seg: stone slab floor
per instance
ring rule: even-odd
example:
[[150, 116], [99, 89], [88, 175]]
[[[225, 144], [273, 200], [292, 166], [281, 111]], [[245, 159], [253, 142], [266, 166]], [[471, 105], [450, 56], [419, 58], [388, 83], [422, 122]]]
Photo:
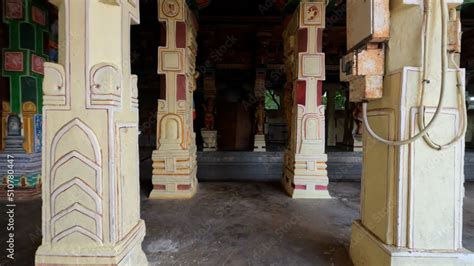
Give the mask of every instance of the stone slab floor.
[[[334, 199], [330, 200], [292, 200], [284, 194], [278, 183], [200, 183], [199, 192], [193, 199], [185, 201], [150, 201], [143, 197], [141, 211], [147, 226], [147, 234], [143, 246], [151, 265], [329, 265], [351, 265], [348, 250], [351, 221], [358, 216], [360, 184], [354, 183], [332, 183], [330, 189]], [[5, 203], [1, 203], [2, 209], [0, 220], [1, 265], [33, 265], [34, 253], [41, 240], [41, 200], [17, 203], [16, 214], [15, 241], [16, 261], [12, 263], [5, 259], [6, 224]], [[474, 251], [474, 183], [467, 184], [464, 215], [464, 246]]]

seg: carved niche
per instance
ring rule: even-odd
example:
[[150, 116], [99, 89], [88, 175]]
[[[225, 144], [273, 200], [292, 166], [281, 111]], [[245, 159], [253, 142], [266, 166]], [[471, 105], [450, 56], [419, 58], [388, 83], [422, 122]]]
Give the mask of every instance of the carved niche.
[[66, 84], [65, 75], [65, 71], [63, 66], [59, 64], [45, 62], [44, 67], [44, 71], [45, 73], [43, 81], [43, 92], [44, 94], [43, 99], [44, 105], [66, 105], [67, 101]]
[[91, 105], [97, 105], [101, 106], [106, 105], [119, 107], [121, 104], [122, 87], [121, 84], [122, 80], [121, 73], [118, 67], [112, 64], [108, 63], [101, 63], [92, 67], [90, 74], [90, 101]]

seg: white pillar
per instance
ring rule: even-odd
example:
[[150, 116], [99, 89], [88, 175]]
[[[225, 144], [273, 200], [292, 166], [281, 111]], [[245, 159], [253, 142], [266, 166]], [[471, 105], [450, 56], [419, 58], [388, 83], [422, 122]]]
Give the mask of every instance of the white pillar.
[[159, 21], [166, 23], [166, 45], [158, 48], [158, 73], [165, 75], [166, 79], [166, 94], [165, 99], [158, 100], [157, 148], [152, 154], [153, 166], [153, 189], [150, 195], [151, 199], [184, 198], [190, 198], [197, 192], [197, 184], [196, 174], [197, 168], [195, 135], [193, 127], [193, 92], [196, 88], [195, 73], [195, 64], [197, 49], [197, 44], [195, 40], [198, 25], [193, 13], [188, 7], [185, 0], [158, 0]]
[[[373, 139], [365, 130], [364, 137], [363, 179], [361, 197], [361, 219], [353, 222], [350, 252], [354, 265], [474, 265], [474, 258], [472, 253], [462, 248], [462, 237], [464, 185], [463, 161], [464, 157], [464, 144], [462, 140], [450, 148], [441, 151], [430, 148], [422, 138], [410, 144], [397, 147], [384, 144]], [[390, 1], [391, 22], [383, 90], [383, 98], [370, 103], [368, 115], [370, 124], [379, 135], [388, 139], [399, 140], [411, 138], [420, 130], [418, 126], [418, 111], [421, 83], [423, 79], [421, 74], [423, 9], [419, 4], [403, 4], [409, 1]], [[442, 20], [440, 0], [429, 0], [431, 7], [431, 18], [428, 22], [430, 32], [427, 43], [427, 82], [424, 96], [426, 108], [426, 119], [431, 119], [438, 103], [442, 81], [441, 54], [447, 50], [442, 48], [441, 35]], [[430, 137], [437, 142], [444, 144], [453, 139], [460, 131], [460, 120], [463, 114], [458, 110], [456, 69], [450, 63], [446, 83], [446, 93], [443, 99], [444, 107], [441, 111], [440, 118], [429, 132]], [[455, 3], [451, 7], [451, 22], [455, 24]], [[452, 35], [457, 38], [459, 31]]]
[[130, 74], [130, 23], [139, 23], [139, 1], [99, 0], [51, 0], [59, 8], [60, 55], [59, 64], [45, 63], [43, 123], [43, 194], [42, 223], [43, 241], [36, 253], [35, 265], [147, 265], [147, 259], [141, 248], [141, 243], [145, 235], [145, 223], [140, 218], [138, 132], [138, 101], [137, 76]]
[[285, 42], [285, 61], [287, 77], [293, 81], [293, 106], [290, 130], [290, 140], [288, 149], [285, 156], [285, 168], [282, 183], [289, 195], [295, 198], [330, 198], [328, 187], [329, 180], [327, 174], [327, 154], [325, 154], [325, 126], [324, 107], [322, 103], [322, 82], [325, 78], [325, 55], [322, 51], [322, 38], [325, 25], [325, 1], [313, 2], [301, 1], [286, 29], [284, 34]]

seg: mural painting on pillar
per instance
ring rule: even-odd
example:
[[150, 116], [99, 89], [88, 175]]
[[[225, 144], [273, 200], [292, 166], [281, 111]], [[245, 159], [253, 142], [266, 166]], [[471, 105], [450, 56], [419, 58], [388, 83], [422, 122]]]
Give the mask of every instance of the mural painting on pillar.
[[75, 0], [55, 1], [60, 11], [61, 30], [60, 47], [64, 47], [63, 54], [59, 56], [59, 63], [46, 63], [44, 68], [45, 76], [43, 86], [44, 97], [43, 142], [43, 204], [42, 245], [36, 250], [35, 265], [148, 265], [147, 259], [140, 246], [145, 234], [145, 223], [140, 218], [140, 206], [138, 140], [138, 114], [136, 94], [136, 76], [130, 74], [130, 24], [139, 24], [139, 6], [134, 1], [103, 0], [76, 1]]
[[[6, 188], [13, 185], [16, 191], [15, 199], [29, 199], [39, 197], [41, 193], [41, 149], [36, 148], [39, 144], [34, 134], [40, 134], [41, 126], [35, 125], [35, 119], [41, 119], [42, 99], [43, 63], [48, 60], [45, 44], [49, 40], [48, 17], [48, 6], [44, 1], [34, 0], [4, 0], [3, 22], [9, 27], [9, 47], [2, 49], [2, 76], [9, 78], [10, 98], [8, 102], [3, 103], [4, 107], [2, 114], [2, 136], [6, 144], [8, 137], [6, 122], [10, 115], [17, 115], [21, 119], [23, 144], [20, 149], [6, 151], [4, 147], [0, 147], [0, 160], [5, 163], [0, 163], [0, 172], [6, 173], [8, 169], [6, 157], [13, 156], [15, 160], [15, 174], [11, 176], [2, 176], [2, 186]], [[0, 193], [0, 198], [5, 198], [7, 193]]]
[[292, 97], [286, 96], [292, 102], [290, 122], [290, 140], [285, 156], [285, 168], [282, 183], [289, 194], [294, 198], [331, 198], [328, 192], [327, 157], [324, 146], [325, 140], [325, 126], [324, 107], [322, 103], [322, 82], [325, 78], [325, 58], [322, 52], [322, 37], [325, 24], [325, 4], [321, 2], [310, 2], [302, 1], [288, 24], [284, 33], [285, 45], [285, 65], [287, 77], [291, 77]]
[[158, 101], [157, 148], [152, 154], [153, 165], [153, 189], [150, 195], [151, 199], [174, 198], [191, 198], [195, 193], [197, 188], [196, 167], [196, 152], [195, 135], [193, 127], [193, 93], [196, 88], [196, 78], [195, 61], [197, 50], [196, 38], [198, 26], [194, 13], [187, 7], [186, 0], [159, 0], [158, 5], [159, 21], [165, 23], [166, 37], [167, 44], [158, 48], [158, 74], [164, 75], [166, 81], [165, 98]]

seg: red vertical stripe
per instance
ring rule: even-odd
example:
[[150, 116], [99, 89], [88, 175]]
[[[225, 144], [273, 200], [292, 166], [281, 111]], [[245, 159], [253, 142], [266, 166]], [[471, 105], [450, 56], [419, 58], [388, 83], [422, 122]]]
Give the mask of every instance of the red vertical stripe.
[[298, 30], [298, 38], [297, 42], [298, 44], [298, 52], [307, 52], [308, 50], [308, 32], [307, 28], [303, 28]]
[[159, 92], [159, 99], [166, 100], [166, 75], [164, 74], [159, 74], [159, 82], [160, 80], [159, 87], [160, 91]]
[[186, 100], [186, 79], [185, 75], [177, 75], [177, 91], [176, 100]]
[[317, 85], [317, 103], [319, 105], [317, 106], [322, 105], [322, 96], [323, 82], [320, 80], [318, 80]]
[[179, 48], [185, 48], [186, 46], [186, 24], [183, 22], [176, 22], [176, 47]]
[[296, 93], [296, 103], [305, 106], [306, 104], [306, 81], [304, 80], [299, 80], [298, 82], [297, 80]]
[[321, 53], [323, 48], [323, 33], [324, 29], [320, 28], [318, 28], [317, 31], [317, 52]]
[[159, 33], [160, 33], [159, 46], [166, 46], [167, 44], [167, 34], [166, 23], [164, 22], [160, 22]]

